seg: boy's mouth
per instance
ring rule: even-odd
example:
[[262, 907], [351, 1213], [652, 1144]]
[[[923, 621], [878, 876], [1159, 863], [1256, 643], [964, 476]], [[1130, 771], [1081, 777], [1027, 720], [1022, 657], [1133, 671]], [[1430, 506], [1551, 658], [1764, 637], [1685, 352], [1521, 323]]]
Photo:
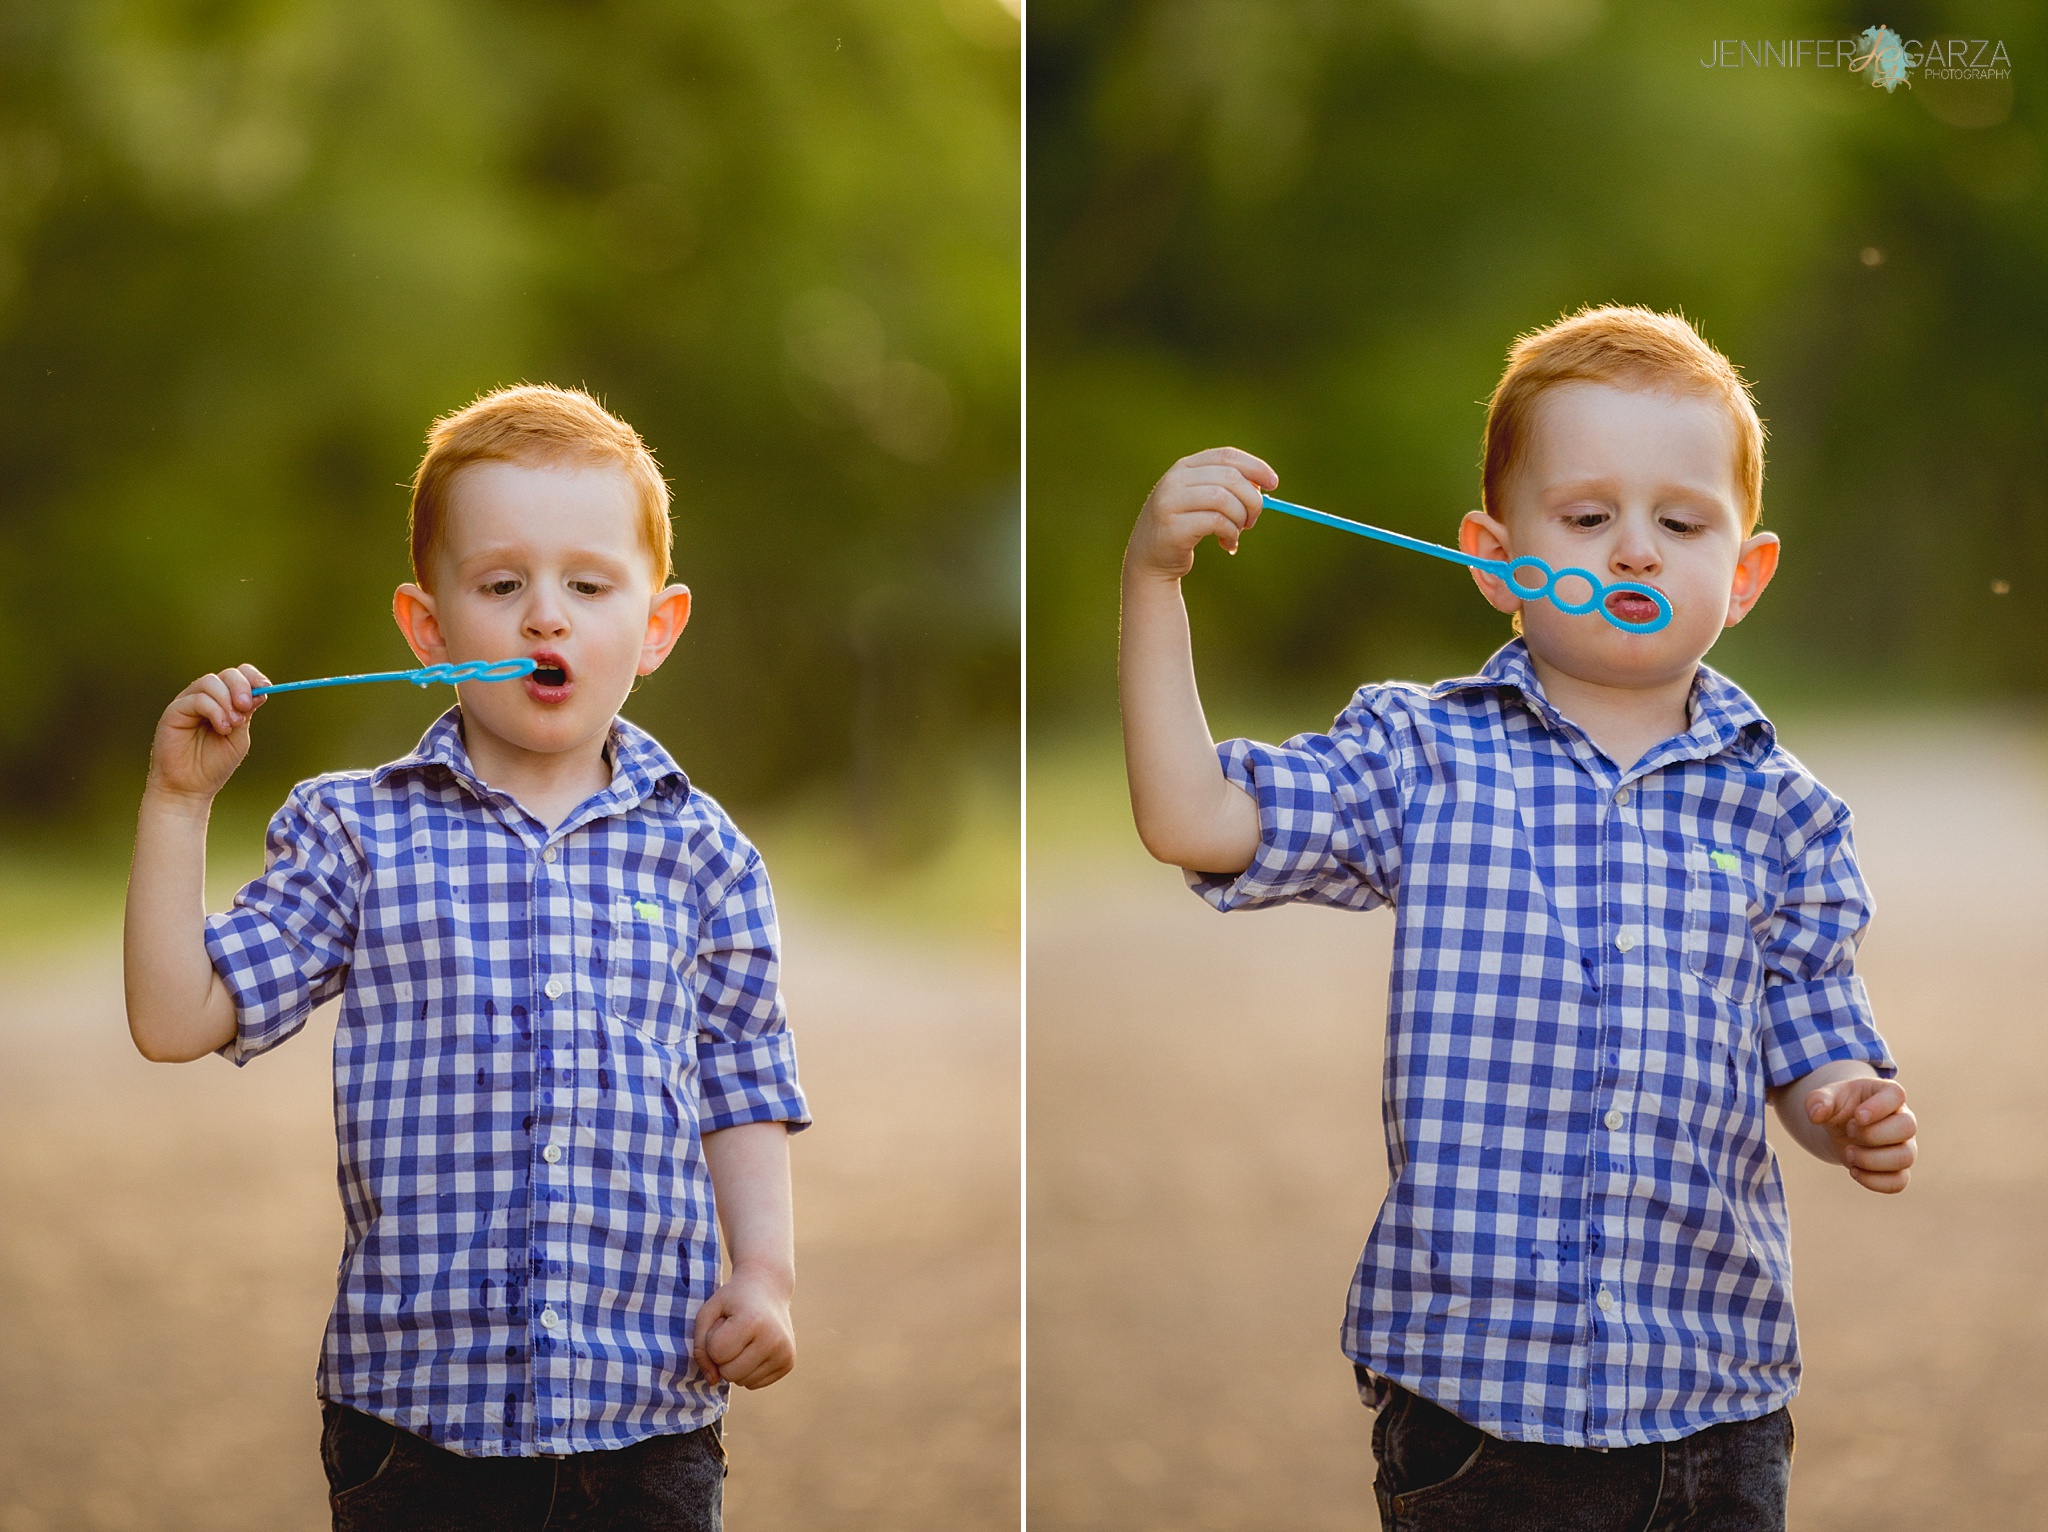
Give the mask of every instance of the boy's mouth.
[[1605, 602], [1607, 610], [1624, 621], [1635, 623], [1654, 621], [1660, 613], [1657, 603], [1647, 596], [1636, 592], [1622, 591], [1610, 595]]
[[539, 652], [530, 656], [536, 663], [536, 669], [526, 678], [525, 685], [530, 695], [539, 701], [552, 702], [564, 700], [568, 693], [570, 678], [569, 669], [561, 656], [548, 652]]

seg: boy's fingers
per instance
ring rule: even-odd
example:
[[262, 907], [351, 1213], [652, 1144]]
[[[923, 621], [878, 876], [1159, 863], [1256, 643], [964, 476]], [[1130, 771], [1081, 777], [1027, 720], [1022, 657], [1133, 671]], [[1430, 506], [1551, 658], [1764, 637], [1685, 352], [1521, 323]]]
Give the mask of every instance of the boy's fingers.
[[1895, 1081], [1876, 1081], [1874, 1087], [1863, 1094], [1855, 1112], [1857, 1123], [1869, 1124], [1902, 1111], [1906, 1101], [1904, 1089]]
[[1249, 521], [1250, 510], [1243, 500], [1224, 485], [1203, 483], [1182, 486], [1169, 505], [1170, 510], [1183, 513], [1210, 511], [1229, 518], [1235, 526], [1241, 527]]
[[727, 1316], [706, 1338], [706, 1348], [713, 1361], [722, 1369], [730, 1371], [736, 1358], [744, 1352], [752, 1341], [755, 1327], [744, 1323], [732, 1316]]
[[760, 1388], [776, 1381], [790, 1370], [791, 1364], [777, 1346], [762, 1338], [755, 1338], [742, 1353], [726, 1364], [725, 1371], [730, 1379], [746, 1388]]
[[1847, 1115], [1850, 1105], [1838, 1083], [1815, 1088], [1805, 1097], [1805, 1108], [1809, 1120], [1819, 1124], [1835, 1125]]
[[1182, 464], [1192, 466], [1214, 465], [1218, 464], [1236, 468], [1254, 483], [1269, 491], [1278, 485], [1278, 474], [1265, 462], [1254, 455], [1234, 447], [1222, 447], [1204, 451], [1181, 460]]
[[1863, 1171], [1852, 1167], [1850, 1173], [1853, 1179], [1866, 1188], [1881, 1193], [1894, 1194], [1905, 1190], [1910, 1178], [1910, 1172], [1904, 1170], [1885, 1173]]
[[1242, 529], [1223, 512], [1210, 512], [1201, 518], [1202, 535], [1214, 535], [1227, 552], [1234, 554], [1238, 549]]
[[1909, 1169], [1917, 1160], [1917, 1144], [1910, 1140], [1903, 1143], [1876, 1147], [1854, 1144], [1845, 1149], [1845, 1163], [1856, 1169], [1878, 1172], [1889, 1172]]
[[710, 1336], [726, 1316], [722, 1295], [715, 1292], [700, 1308], [693, 1324], [692, 1351], [701, 1370], [715, 1372], [710, 1356], [708, 1344]]
[[1849, 1132], [1850, 1139], [1859, 1145], [1874, 1146], [1895, 1145], [1913, 1140], [1917, 1132], [1917, 1122], [1910, 1109], [1902, 1107], [1890, 1115], [1867, 1124], [1858, 1119], [1851, 1122]]
[[1248, 527], [1255, 522], [1263, 507], [1260, 488], [1241, 471], [1231, 466], [1196, 469], [1185, 482], [1190, 486], [1210, 486], [1223, 489], [1243, 507], [1245, 514], [1241, 524]]

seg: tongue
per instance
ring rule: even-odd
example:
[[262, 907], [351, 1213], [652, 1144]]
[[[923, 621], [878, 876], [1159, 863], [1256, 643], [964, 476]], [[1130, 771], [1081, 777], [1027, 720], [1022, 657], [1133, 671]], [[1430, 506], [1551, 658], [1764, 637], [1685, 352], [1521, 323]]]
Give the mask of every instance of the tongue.
[[1658, 608], [1648, 597], [1632, 592], [1624, 592], [1612, 596], [1607, 603], [1609, 610], [1619, 617], [1631, 622], [1646, 622], [1656, 615]]

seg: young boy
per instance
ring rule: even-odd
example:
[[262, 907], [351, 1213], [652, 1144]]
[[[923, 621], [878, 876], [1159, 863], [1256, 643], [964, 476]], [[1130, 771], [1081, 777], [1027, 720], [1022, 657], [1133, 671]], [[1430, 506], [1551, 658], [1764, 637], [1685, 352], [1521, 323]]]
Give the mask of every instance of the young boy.
[[[1757, 1529], [1783, 1527], [1798, 1373], [1786, 1204], [1763, 1124], [1768, 1099], [1798, 1142], [1876, 1192], [1902, 1191], [1915, 1157], [1915, 1125], [1853, 962], [1871, 904], [1854, 862], [1848, 810], [1782, 749], [1755, 703], [1700, 659], [1757, 602], [1777, 566], [1778, 539], [1758, 532], [1763, 430], [1740, 374], [1681, 319], [1634, 307], [1586, 310], [1516, 343], [1486, 419], [1482, 510], [1463, 518], [1460, 546], [1495, 560], [1527, 555], [1659, 589], [1675, 609], [1668, 627], [1645, 635], [1517, 597], [1497, 576], [1474, 572], [1482, 593], [1521, 633], [1468, 679], [1364, 687], [1326, 735], [1213, 745], [1197, 693], [1179, 584], [1205, 535], [1235, 553], [1278, 478], [1264, 462], [1231, 448], [1184, 458], [1153, 489], [1130, 539], [1124, 568], [1121, 682], [1131, 800], [1143, 842], [1221, 911], [1291, 900], [1398, 911], [1383, 1087], [1391, 1185], [1352, 1285], [1344, 1338], [1375, 1420], [1379, 1512], [1386, 1528]], [[1610, 598], [1632, 622], [1655, 615], [1645, 596]]]
[[[779, 994], [776, 921], [762, 861], [716, 803], [694, 788], [658, 742], [617, 715], [636, 678], [658, 669], [685, 628], [691, 597], [670, 575], [668, 487], [638, 434], [582, 392], [522, 386], [494, 393], [434, 424], [412, 488], [412, 582], [395, 592], [394, 616], [423, 664], [532, 656], [540, 666], [523, 682], [468, 683], [411, 754], [376, 770], [335, 773], [299, 785], [270, 826], [267, 871], [217, 917], [202, 908], [209, 803], [247, 753], [261, 675], [248, 665], [199, 678], [162, 715], [138, 825], [125, 940], [127, 1010], [135, 1045], [151, 1060], [189, 1061], [217, 1051], [240, 1066], [299, 1031], [313, 1006], [339, 995], [334, 1094], [346, 1241], [318, 1378], [334, 1526], [355, 1529], [717, 1528], [727, 1385], [766, 1387], [792, 1367], [793, 1244], [787, 1134], [809, 1123]], [[719, 1224], [731, 1260], [721, 1286]]]

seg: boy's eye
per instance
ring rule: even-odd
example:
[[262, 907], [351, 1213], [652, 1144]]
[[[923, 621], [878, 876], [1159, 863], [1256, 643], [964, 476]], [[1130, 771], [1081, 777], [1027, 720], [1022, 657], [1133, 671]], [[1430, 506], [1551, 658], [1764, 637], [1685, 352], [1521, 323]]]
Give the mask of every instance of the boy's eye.
[[483, 587], [486, 593], [499, 596], [508, 595], [516, 591], [519, 587], [519, 581], [508, 578], [489, 582]]
[[571, 581], [571, 588], [579, 594], [587, 596], [602, 595], [608, 588], [604, 583], [589, 581]]
[[1609, 518], [1606, 512], [1597, 510], [1568, 513], [1566, 519], [1568, 525], [1584, 529], [1593, 529], [1605, 524]]
[[1702, 530], [1703, 523], [1683, 517], [1667, 517], [1662, 519], [1664, 527], [1675, 535], [1688, 538]]

